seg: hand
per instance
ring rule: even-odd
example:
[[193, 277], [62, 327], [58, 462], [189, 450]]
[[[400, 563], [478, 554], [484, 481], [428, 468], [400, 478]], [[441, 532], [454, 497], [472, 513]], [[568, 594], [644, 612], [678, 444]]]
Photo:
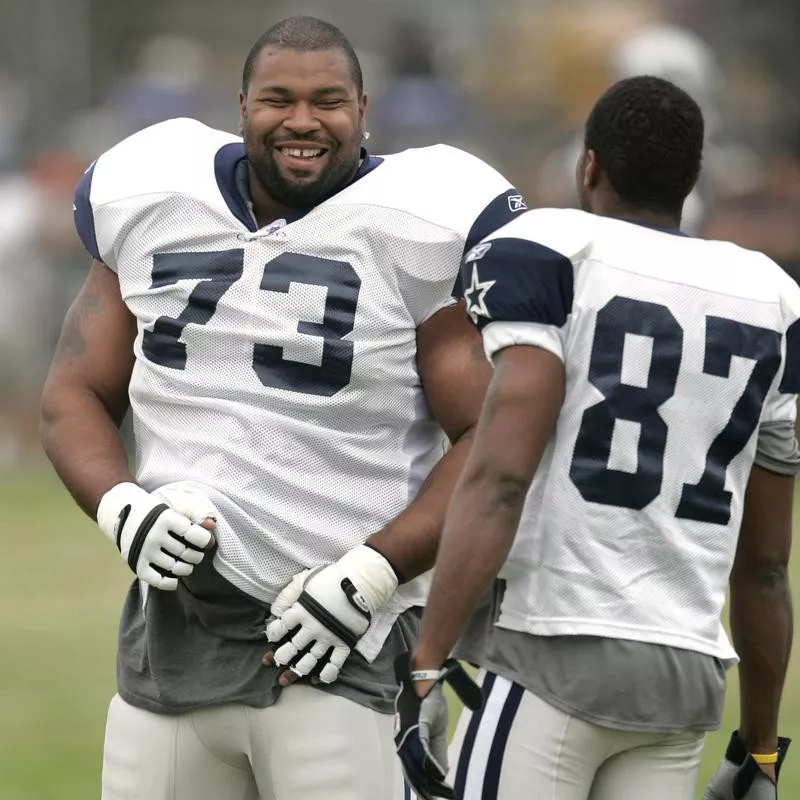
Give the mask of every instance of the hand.
[[314, 673], [322, 683], [332, 683], [338, 676], [341, 667], [360, 637], [367, 631], [374, 613], [388, 602], [398, 585], [397, 576], [388, 561], [374, 549], [362, 545], [350, 550], [336, 563], [297, 574], [272, 603], [271, 612], [276, 618], [267, 624], [266, 631], [268, 640], [273, 643], [273, 650], [265, 654], [264, 663], [288, 667], [279, 680], [286, 687], [298, 678]]
[[[432, 800], [437, 797], [454, 798], [453, 788], [444, 782], [448, 770], [447, 759], [447, 732], [448, 708], [441, 683], [447, 681], [465, 706], [473, 710], [480, 709], [483, 700], [481, 689], [454, 658], [448, 659], [431, 684], [414, 678], [411, 666], [411, 659], [409, 653], [403, 653], [395, 660], [395, 673], [400, 686], [395, 702], [395, 745], [407, 780], [421, 800]], [[420, 695], [417, 690], [419, 685], [430, 687]]]
[[703, 795], [704, 800], [777, 800], [777, 782], [780, 770], [791, 740], [783, 737], [778, 738], [778, 762], [773, 765], [757, 765], [746, 745], [738, 735], [738, 731], [734, 731], [729, 742], [725, 757], [710, 780]]
[[100, 528], [117, 547], [125, 560], [138, 577], [154, 588], [170, 591], [176, 590], [178, 578], [188, 576], [204, 557], [204, 551], [214, 546], [215, 542], [212, 532], [216, 521], [213, 505], [202, 493], [191, 490], [163, 488], [150, 493], [133, 483], [121, 483], [113, 487], [102, 497], [97, 510], [97, 521]]

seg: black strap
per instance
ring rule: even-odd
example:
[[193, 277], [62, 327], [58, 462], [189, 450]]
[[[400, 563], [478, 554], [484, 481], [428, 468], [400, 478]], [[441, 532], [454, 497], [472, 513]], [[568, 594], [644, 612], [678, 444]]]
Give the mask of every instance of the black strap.
[[119, 550], [121, 550], [121, 538], [123, 529], [131, 510], [131, 505], [127, 504], [120, 512], [116, 525], [116, 545]]
[[133, 538], [127, 559], [129, 567], [135, 572], [138, 561], [146, 539], [158, 518], [164, 511], [169, 509], [169, 505], [161, 503], [151, 509], [141, 522]]
[[326, 627], [330, 631], [344, 642], [350, 649], [354, 648], [358, 641], [358, 637], [350, 630], [344, 626], [339, 619], [334, 616], [314, 598], [304, 590], [299, 597], [297, 602]]
[[483, 701], [483, 694], [480, 686], [473, 680], [456, 659], [448, 658], [443, 667], [444, 671], [441, 680], [448, 682], [463, 704], [471, 710], [476, 711], [482, 707]]

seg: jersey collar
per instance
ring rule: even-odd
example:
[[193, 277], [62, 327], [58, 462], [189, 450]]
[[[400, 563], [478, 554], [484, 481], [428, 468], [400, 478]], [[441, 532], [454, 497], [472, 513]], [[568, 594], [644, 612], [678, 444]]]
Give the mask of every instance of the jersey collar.
[[[249, 182], [245, 149], [241, 142], [235, 142], [223, 146], [216, 154], [214, 167], [217, 184], [221, 194], [232, 214], [253, 233], [259, 229], [252, 212], [252, 202], [249, 187]], [[365, 149], [361, 148], [361, 163], [355, 176], [349, 185], [359, 180], [380, 165], [384, 160], [380, 157], [369, 155]], [[288, 224], [301, 218], [314, 207], [299, 210], [286, 219]]]
[[617, 217], [621, 221], [625, 222], [652, 230], [672, 235], [688, 238], [693, 238], [692, 236], [679, 228], [665, 227], [657, 226], [638, 221]]

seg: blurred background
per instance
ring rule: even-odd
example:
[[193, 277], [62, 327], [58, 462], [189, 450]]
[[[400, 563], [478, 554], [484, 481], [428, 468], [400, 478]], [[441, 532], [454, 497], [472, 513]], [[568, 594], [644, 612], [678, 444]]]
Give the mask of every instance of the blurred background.
[[[574, 168], [583, 120], [597, 96], [616, 78], [648, 72], [670, 78], [693, 94], [706, 111], [708, 135], [703, 176], [687, 208], [685, 227], [692, 233], [726, 239], [764, 251], [800, 279], [800, 73], [797, 67], [800, 15], [798, 0], [449, 0], [225, 0], [0, 0], [0, 513], [4, 557], [0, 573], [0, 792], [2, 800], [62, 800], [96, 797], [103, 717], [112, 686], [116, 619], [127, 577], [122, 566], [74, 507], [43, 461], [37, 438], [38, 397], [64, 312], [86, 276], [88, 261], [72, 228], [71, 198], [74, 185], [93, 159], [120, 139], [145, 126], [174, 116], [191, 116], [232, 132], [237, 128], [237, 96], [242, 62], [253, 41], [272, 23], [290, 14], [311, 13], [336, 23], [350, 37], [364, 64], [371, 149], [375, 154], [440, 141], [462, 146], [492, 163], [519, 187], [530, 205], [572, 205]], [[785, 735], [800, 734], [800, 686], [791, 677]], [[706, 770], [722, 751], [726, 734], [710, 739]], [[800, 771], [791, 767], [796, 795], [800, 796]], [[732, 689], [729, 714], [735, 714], [736, 695]]]

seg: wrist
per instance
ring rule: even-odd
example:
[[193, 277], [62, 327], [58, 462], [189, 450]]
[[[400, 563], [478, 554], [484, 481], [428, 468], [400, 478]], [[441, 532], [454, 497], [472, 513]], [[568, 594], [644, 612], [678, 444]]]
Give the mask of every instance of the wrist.
[[97, 523], [106, 536], [116, 543], [116, 528], [120, 512], [127, 505], [147, 494], [144, 489], [131, 482], [120, 482], [113, 486], [104, 493], [97, 504], [96, 519]]
[[758, 734], [758, 735], [743, 728], [739, 730], [738, 736], [749, 752], [754, 755], [768, 755], [778, 752], [778, 739], [777, 734]]
[[339, 559], [338, 565], [341, 571], [350, 578], [372, 613], [384, 606], [394, 593], [398, 585], [397, 575], [389, 562], [383, 555], [373, 548], [366, 545], [359, 545], [348, 552]]
[[395, 563], [391, 560], [377, 547], [369, 541], [366, 541], [363, 546], [373, 550], [383, 557], [394, 573], [398, 583], [400, 584], [407, 582], [407, 579]]
[[418, 697], [422, 698], [426, 697], [436, 683], [440, 676], [442, 666], [444, 659], [438, 662], [435, 657], [427, 656], [423, 653], [420, 655], [416, 650], [411, 654], [410, 665], [410, 675], [413, 687]]
[[448, 654], [440, 654], [434, 649], [427, 646], [423, 640], [419, 640], [411, 655], [410, 664], [411, 671], [426, 671], [430, 670], [441, 671]]

